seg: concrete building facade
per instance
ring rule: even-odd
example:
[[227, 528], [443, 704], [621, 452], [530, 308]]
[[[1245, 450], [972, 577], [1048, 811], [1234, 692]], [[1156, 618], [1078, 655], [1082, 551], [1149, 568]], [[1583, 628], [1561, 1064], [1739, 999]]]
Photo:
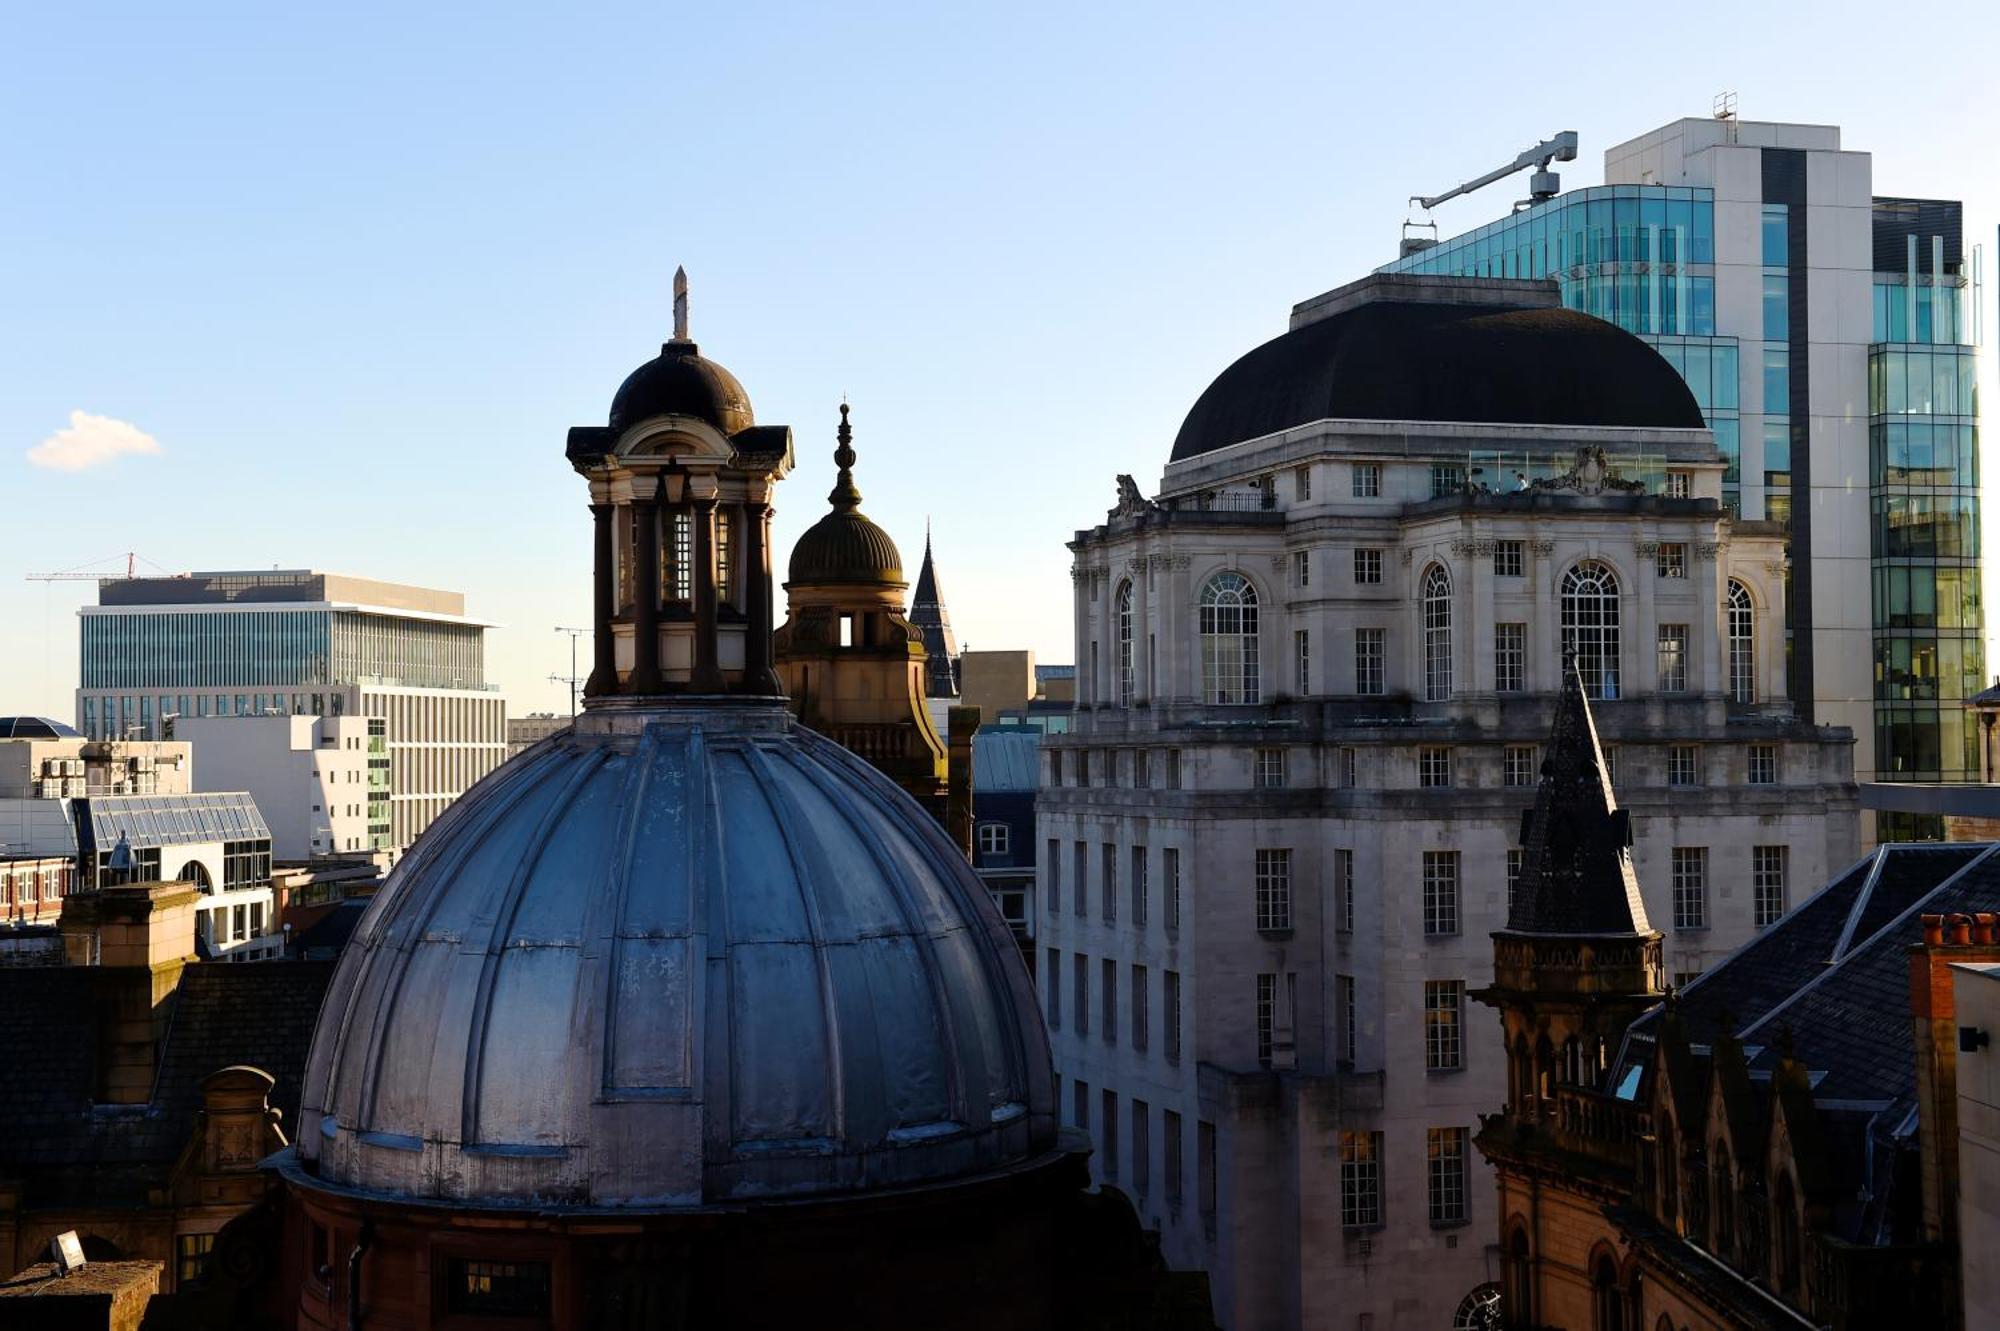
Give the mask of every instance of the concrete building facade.
[[[1978, 781], [1978, 742], [1962, 704], [1986, 685], [1980, 567], [1975, 359], [1981, 296], [1957, 201], [1874, 196], [1872, 154], [1844, 148], [1838, 127], [1724, 119], [1680, 119], [1605, 151], [1604, 185], [1566, 192], [1440, 244], [1417, 246], [1382, 271], [1482, 277], [1556, 278], [1568, 306], [1613, 322], [1653, 343], [1689, 381], [1725, 458], [1724, 501], [1735, 512], [1784, 524], [1790, 565], [1789, 692], [1806, 718], [1852, 729], [1860, 781]], [[1943, 837], [1940, 818], [1884, 812], [1873, 817], [1883, 837]]]
[[1849, 732], [1800, 720], [1785, 694], [1783, 529], [1730, 515], [1721, 501], [1726, 463], [1678, 375], [1637, 339], [1557, 306], [1554, 284], [1377, 277], [1301, 304], [1288, 334], [1246, 356], [1195, 404], [1154, 499], [1121, 477], [1119, 507], [1074, 540], [1078, 710], [1070, 733], [1045, 735], [1038, 818], [1038, 974], [1069, 1122], [1095, 1134], [1097, 1177], [1130, 1192], [1173, 1264], [1207, 1269], [1225, 1326], [1445, 1326], [1497, 1278], [1490, 1179], [1468, 1144], [1480, 1112], [1502, 1096], [1503, 1060], [1464, 1036], [1467, 994], [1491, 972], [1488, 934], [1504, 920], [1566, 652], [1590, 689], [1672, 973], [1695, 975], [1784, 912], [1792, 885], [1816, 883], [1857, 854]]
[[379, 765], [381, 744], [371, 745], [371, 718], [360, 716], [270, 715], [178, 718], [175, 735], [193, 746], [197, 789], [205, 791], [248, 791], [253, 797], [271, 832], [272, 856], [281, 861], [295, 862], [342, 854], [364, 854], [386, 848], [389, 820], [388, 772]]
[[181, 719], [278, 715], [368, 718], [369, 735], [378, 810], [368, 828], [369, 849], [398, 850], [408, 845], [450, 802], [503, 760], [507, 750], [505, 703], [484, 677], [484, 623], [465, 616], [462, 595], [318, 572], [277, 570], [104, 580], [97, 605], [81, 609], [82, 685], [78, 692], [78, 726], [89, 737], [159, 737]]

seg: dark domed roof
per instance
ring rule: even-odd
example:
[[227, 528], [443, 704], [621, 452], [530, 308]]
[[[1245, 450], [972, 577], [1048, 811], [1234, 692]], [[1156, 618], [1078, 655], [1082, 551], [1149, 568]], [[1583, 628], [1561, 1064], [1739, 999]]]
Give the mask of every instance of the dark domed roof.
[[1213, 382], [1191, 409], [1172, 448], [1174, 461], [1323, 419], [1395, 420], [1584, 426], [1707, 428], [1697, 403], [1679, 374], [1646, 342], [1608, 322], [1569, 309], [1376, 300], [1294, 329], [1242, 356]]
[[904, 579], [899, 550], [887, 533], [858, 511], [835, 511], [825, 516], [800, 537], [791, 554], [787, 584], [904, 584]]
[[695, 342], [676, 340], [663, 345], [660, 356], [631, 372], [614, 396], [607, 424], [619, 433], [644, 420], [663, 415], [683, 415], [701, 419], [729, 437], [755, 424], [750, 402], [740, 382], [724, 366], [700, 356]]
[[61, 722], [47, 717], [20, 716], [16, 717], [0, 717], [0, 739], [66, 739], [83, 738], [80, 732]]
[[802, 535], [792, 552], [786, 586], [816, 584], [905, 585], [899, 551], [889, 535], [859, 511], [861, 496], [851, 474], [857, 457], [853, 449], [848, 403], [841, 403], [835, 460], [839, 470], [835, 487], [828, 497], [833, 510]]

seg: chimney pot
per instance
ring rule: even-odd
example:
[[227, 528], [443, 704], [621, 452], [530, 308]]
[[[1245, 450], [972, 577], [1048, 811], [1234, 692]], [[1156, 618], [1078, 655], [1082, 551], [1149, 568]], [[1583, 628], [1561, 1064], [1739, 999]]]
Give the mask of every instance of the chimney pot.
[[1943, 916], [1938, 914], [1926, 914], [1921, 917], [1924, 933], [1924, 941], [1927, 945], [1936, 946], [1943, 944]]
[[1954, 914], [1949, 917], [1947, 929], [1949, 943], [1953, 946], [1969, 946], [1972, 940], [1971, 935], [1972, 920], [1969, 916], [1962, 914]]

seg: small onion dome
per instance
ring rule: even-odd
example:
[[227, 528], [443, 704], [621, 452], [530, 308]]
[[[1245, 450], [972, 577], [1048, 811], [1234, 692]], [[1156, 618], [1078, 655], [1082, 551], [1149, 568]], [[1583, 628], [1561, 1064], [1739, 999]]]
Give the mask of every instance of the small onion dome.
[[848, 405], [843, 402], [835, 457], [839, 473], [834, 490], [828, 496], [832, 511], [804, 533], [793, 548], [786, 585], [906, 585], [899, 550], [889, 535], [859, 511], [861, 497], [851, 472], [855, 461]]
[[302, 1082], [297, 1147], [307, 1174], [326, 1186], [410, 1200], [498, 1206], [657, 1209], [868, 1193], [983, 1175], [1041, 1156], [1056, 1144], [1053, 1071], [1034, 991], [1009, 930], [980, 880], [931, 815], [867, 762], [799, 725], [780, 705], [599, 709], [505, 764], [453, 804], [414, 845], [359, 923], [326, 994]]
[[617, 434], [644, 420], [665, 415], [689, 416], [704, 421], [729, 438], [755, 424], [748, 395], [736, 377], [720, 364], [701, 356], [695, 342], [677, 339], [664, 344], [659, 357], [635, 369], [618, 389], [610, 408], [608, 425]]

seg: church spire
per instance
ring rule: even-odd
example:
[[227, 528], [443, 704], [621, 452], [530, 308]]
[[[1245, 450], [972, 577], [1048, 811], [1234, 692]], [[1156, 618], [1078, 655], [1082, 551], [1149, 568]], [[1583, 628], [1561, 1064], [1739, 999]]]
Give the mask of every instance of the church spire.
[[927, 520], [924, 558], [911, 602], [910, 622], [921, 630], [929, 674], [928, 693], [933, 698], [958, 697], [958, 665], [959, 651], [942, 596], [934, 564], [929, 525]]
[[1507, 926], [1509, 932], [1551, 934], [1647, 934], [1650, 928], [1632, 865], [1629, 816], [1616, 803], [1574, 654], [1566, 654], [1562, 684], [1533, 811], [1524, 816], [1521, 843], [1526, 852]]

